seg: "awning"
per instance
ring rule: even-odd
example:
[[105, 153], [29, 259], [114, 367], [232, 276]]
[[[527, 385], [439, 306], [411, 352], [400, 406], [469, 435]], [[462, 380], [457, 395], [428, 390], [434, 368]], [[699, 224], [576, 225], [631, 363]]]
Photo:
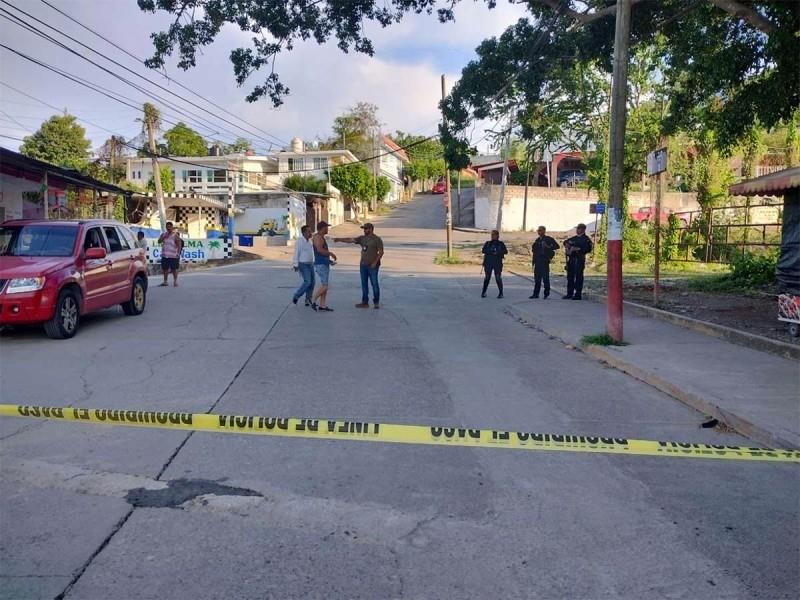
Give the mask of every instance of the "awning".
[[729, 193], [735, 196], [772, 195], [782, 195], [788, 190], [800, 188], [800, 167], [793, 167], [765, 175], [730, 186]]

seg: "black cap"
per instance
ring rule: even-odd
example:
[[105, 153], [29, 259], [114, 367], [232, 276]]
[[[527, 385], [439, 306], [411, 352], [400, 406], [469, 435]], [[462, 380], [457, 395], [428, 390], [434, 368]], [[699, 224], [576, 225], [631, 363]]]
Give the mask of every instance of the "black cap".
[[361, 226], [361, 229], [365, 229], [370, 228], [374, 229], [374, 225], [371, 223], [366, 223]]
[[318, 231], [323, 228], [325, 227], [329, 227], [329, 223], [328, 223], [324, 221], [319, 221], [317, 224], [317, 229]]

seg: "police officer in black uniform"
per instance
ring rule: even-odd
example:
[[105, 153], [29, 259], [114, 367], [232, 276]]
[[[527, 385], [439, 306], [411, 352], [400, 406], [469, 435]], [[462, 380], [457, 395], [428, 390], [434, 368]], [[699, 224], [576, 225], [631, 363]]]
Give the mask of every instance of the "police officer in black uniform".
[[491, 232], [491, 240], [486, 242], [483, 246], [482, 251], [483, 257], [483, 265], [485, 273], [481, 297], [485, 299], [492, 272], [494, 272], [496, 283], [499, 291], [498, 298], [503, 298], [503, 284], [501, 275], [504, 257], [508, 252], [504, 243], [499, 240], [499, 233], [496, 229]]
[[567, 293], [562, 299], [580, 300], [582, 297], [582, 291], [584, 279], [585, 259], [586, 255], [592, 252], [593, 248], [591, 240], [585, 233], [586, 229], [586, 225], [581, 223], [576, 228], [577, 234], [564, 242], [565, 251], [567, 256]]
[[532, 257], [534, 277], [534, 287], [533, 294], [528, 298], [533, 299], [539, 298], [542, 282], [544, 285], [544, 298], [547, 299], [550, 293], [550, 282], [549, 278], [550, 270], [550, 263], [555, 255], [555, 251], [559, 249], [559, 245], [554, 238], [546, 235], [546, 228], [540, 225], [537, 230], [538, 236], [532, 246]]

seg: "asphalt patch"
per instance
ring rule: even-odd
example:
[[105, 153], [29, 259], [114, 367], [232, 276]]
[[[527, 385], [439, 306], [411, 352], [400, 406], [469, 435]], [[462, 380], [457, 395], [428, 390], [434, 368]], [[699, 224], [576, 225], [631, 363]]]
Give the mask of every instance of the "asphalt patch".
[[199, 479], [177, 479], [169, 481], [166, 489], [152, 490], [141, 488], [131, 489], [126, 496], [126, 501], [134, 507], [159, 508], [177, 508], [186, 502], [202, 495], [233, 496], [253, 496], [264, 497], [261, 493], [245, 488], [224, 485], [214, 481]]

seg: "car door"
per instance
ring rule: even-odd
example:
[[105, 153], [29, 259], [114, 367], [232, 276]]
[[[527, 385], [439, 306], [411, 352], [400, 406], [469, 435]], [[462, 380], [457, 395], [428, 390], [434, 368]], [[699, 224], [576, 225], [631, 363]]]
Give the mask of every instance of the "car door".
[[90, 248], [104, 248], [108, 253], [108, 247], [101, 227], [95, 226], [86, 229], [82, 243], [82, 256], [83, 260], [82, 273], [85, 294], [84, 305], [85, 312], [94, 311], [107, 305], [107, 298], [111, 288], [111, 262], [108, 256], [102, 259], [85, 259], [85, 251]]
[[110, 293], [107, 300], [110, 305], [127, 300], [131, 290], [130, 270], [133, 253], [125, 240], [120, 234], [116, 227], [112, 225], [105, 225], [103, 228], [109, 249], [110, 269]]

